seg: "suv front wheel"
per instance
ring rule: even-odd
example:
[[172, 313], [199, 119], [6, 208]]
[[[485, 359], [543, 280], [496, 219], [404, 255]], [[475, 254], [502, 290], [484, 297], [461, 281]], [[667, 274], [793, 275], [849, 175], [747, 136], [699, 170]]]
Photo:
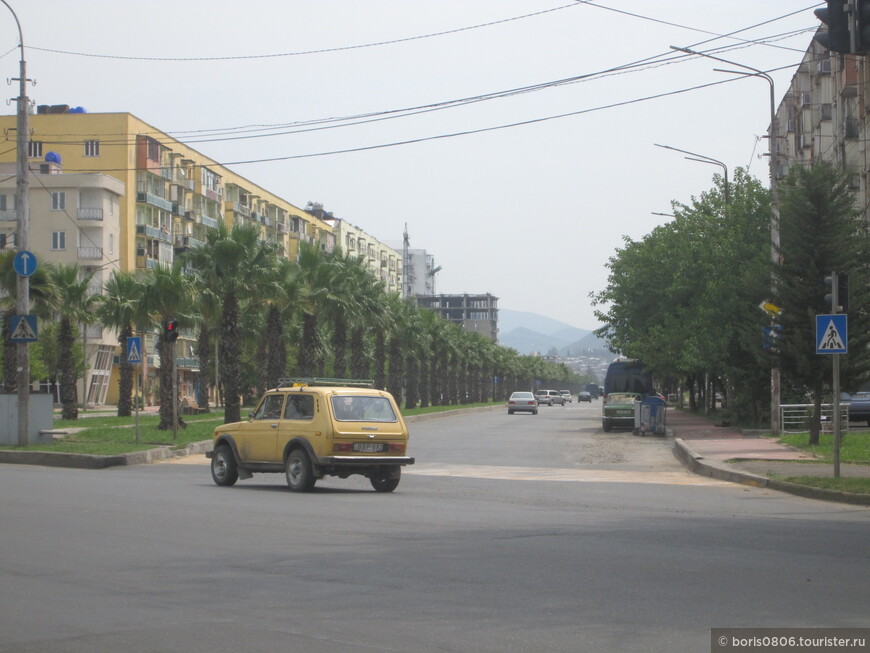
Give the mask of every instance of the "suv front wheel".
[[219, 446], [214, 450], [211, 461], [211, 472], [215, 483], [219, 486], [231, 486], [235, 484], [239, 477], [238, 468], [236, 461], [229, 446], [225, 444]]
[[285, 465], [285, 473], [287, 484], [291, 491], [302, 492], [310, 491], [314, 486], [316, 480], [313, 473], [312, 464], [310, 459], [306, 452], [302, 449], [294, 449], [288, 456]]

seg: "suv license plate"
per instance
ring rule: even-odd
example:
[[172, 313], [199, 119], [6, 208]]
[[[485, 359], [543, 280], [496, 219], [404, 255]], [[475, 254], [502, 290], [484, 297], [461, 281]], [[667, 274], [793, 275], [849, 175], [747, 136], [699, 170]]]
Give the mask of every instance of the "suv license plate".
[[354, 452], [371, 453], [382, 453], [387, 451], [388, 444], [384, 443], [369, 443], [366, 442], [362, 443], [354, 443], [352, 449]]

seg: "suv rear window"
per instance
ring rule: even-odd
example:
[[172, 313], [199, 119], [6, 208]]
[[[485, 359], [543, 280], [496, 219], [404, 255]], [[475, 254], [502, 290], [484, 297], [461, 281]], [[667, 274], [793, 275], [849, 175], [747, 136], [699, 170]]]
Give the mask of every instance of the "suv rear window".
[[338, 421], [390, 422], [396, 422], [397, 418], [388, 399], [380, 396], [336, 395], [331, 397], [331, 402], [334, 415]]

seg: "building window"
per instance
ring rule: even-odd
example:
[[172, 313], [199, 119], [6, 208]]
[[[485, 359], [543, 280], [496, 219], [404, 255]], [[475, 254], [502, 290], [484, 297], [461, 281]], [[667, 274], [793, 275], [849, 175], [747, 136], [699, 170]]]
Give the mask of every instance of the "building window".
[[28, 146], [28, 158], [39, 158], [43, 156], [43, 143], [38, 141], [29, 141]]
[[52, 192], [52, 210], [65, 210], [65, 192], [59, 191], [61, 192]]
[[822, 103], [821, 106], [821, 119], [824, 121], [828, 121], [832, 119], [832, 104], [828, 103]]
[[51, 233], [51, 248], [53, 251], [65, 249], [65, 231], [57, 231]]
[[84, 157], [96, 157], [100, 156], [100, 140], [88, 140], [84, 142]]
[[0, 211], [13, 210], [17, 210], [17, 195], [12, 195], [0, 194]]

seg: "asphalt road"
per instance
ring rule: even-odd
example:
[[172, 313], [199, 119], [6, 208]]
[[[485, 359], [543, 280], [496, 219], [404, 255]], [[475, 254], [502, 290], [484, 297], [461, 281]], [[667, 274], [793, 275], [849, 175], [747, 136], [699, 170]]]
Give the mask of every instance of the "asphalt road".
[[321, 480], [311, 494], [290, 494], [281, 475], [258, 475], [229, 489], [214, 486], [204, 459], [93, 471], [0, 464], [0, 652], [35, 653], [275, 651], [290, 652], [653, 652], [708, 651], [713, 627], [867, 627], [870, 509], [826, 503], [694, 476], [678, 465], [666, 440], [600, 432], [599, 403], [545, 408], [536, 416], [490, 411], [413, 423], [411, 453], [418, 458], [394, 494], [376, 494], [365, 479]]

